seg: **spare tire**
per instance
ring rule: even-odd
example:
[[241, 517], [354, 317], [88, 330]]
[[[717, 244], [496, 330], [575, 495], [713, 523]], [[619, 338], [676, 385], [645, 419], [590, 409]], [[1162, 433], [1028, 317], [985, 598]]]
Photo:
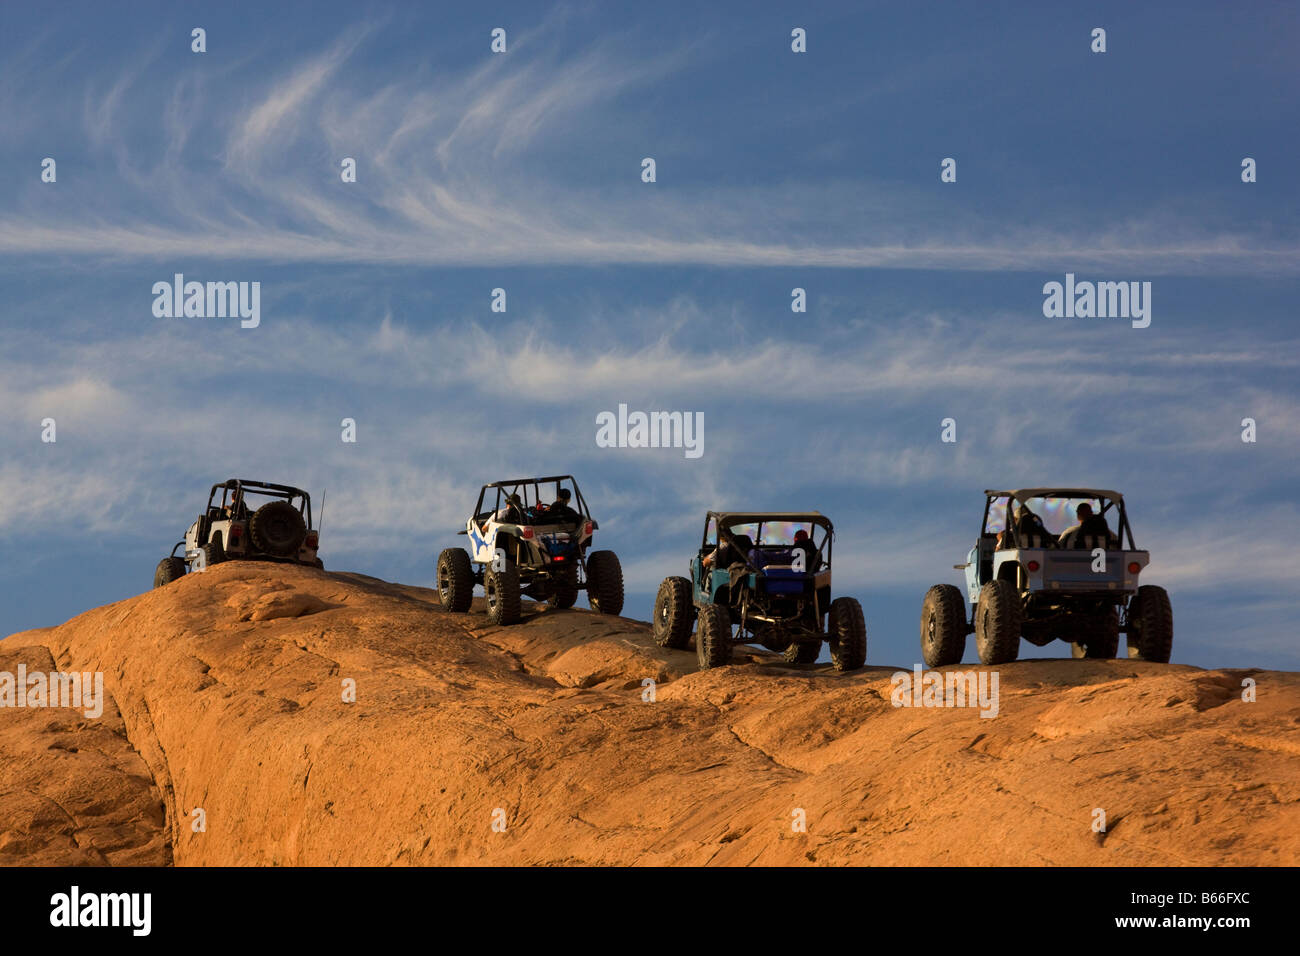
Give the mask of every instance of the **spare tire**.
[[252, 542], [257, 551], [280, 557], [295, 557], [306, 538], [307, 530], [302, 514], [287, 501], [277, 500], [263, 505], [252, 516], [249, 527], [249, 531]]

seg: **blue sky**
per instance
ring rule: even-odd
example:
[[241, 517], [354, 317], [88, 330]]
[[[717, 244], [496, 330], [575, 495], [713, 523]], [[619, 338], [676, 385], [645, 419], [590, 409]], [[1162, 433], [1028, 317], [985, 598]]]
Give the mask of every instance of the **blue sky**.
[[[708, 508], [819, 508], [837, 523], [837, 588], [864, 601], [874, 664], [915, 662], [920, 597], [962, 560], [979, 526], [983, 488], [1068, 483], [1125, 490], [1138, 544], [1153, 551], [1146, 579], [1172, 592], [1176, 662], [1297, 668], [1297, 299], [1300, 294], [1297, 8], [1279, 4], [815, 4], [563, 4], [385, 5], [231, 4], [0, 6], [0, 284], [0, 634], [51, 623], [143, 590], [216, 481], [235, 474], [329, 491], [321, 553], [329, 567], [424, 584], [484, 482], [525, 473], [575, 472], [629, 578], [629, 612], [644, 617], [659, 579], [684, 568]], [[179, 271], [191, 279], [261, 282], [262, 323], [153, 317], [151, 286]], [[1153, 322], [1044, 318], [1042, 286], [1070, 272], [1082, 279], [1151, 281]], [[595, 416], [618, 407], [704, 412], [705, 453], [596, 447]], [[507, 29], [508, 53], [489, 53], [492, 28]], [[807, 29], [808, 53], [790, 52], [791, 28]], [[957, 419], [958, 442], [939, 442], [942, 418]], [[793, 287], [807, 289], [808, 313], [790, 312]], [[940, 183], [942, 158], [957, 159], [957, 183]], [[341, 158], [357, 159], [358, 182], [340, 181]], [[357, 420], [358, 442], [340, 442], [341, 418]], [[1107, 53], [1090, 52], [1090, 31], [1107, 29]], [[1240, 441], [1242, 418], [1257, 419], [1258, 442]], [[207, 53], [189, 51], [194, 26], [207, 30]], [[1258, 161], [1258, 183], [1240, 182], [1245, 156]], [[58, 421], [58, 442], [39, 441], [44, 417]], [[57, 159], [57, 183], [39, 181], [45, 156]], [[644, 156], [656, 158], [657, 183], [640, 182]], [[489, 310], [495, 287], [507, 289], [507, 313]]]

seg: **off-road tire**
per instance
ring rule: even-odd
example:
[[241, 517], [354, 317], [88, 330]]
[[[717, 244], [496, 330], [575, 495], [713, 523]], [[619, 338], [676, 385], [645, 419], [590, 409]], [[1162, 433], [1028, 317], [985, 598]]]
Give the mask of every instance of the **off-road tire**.
[[552, 593], [548, 602], [553, 608], [566, 609], [572, 608], [576, 601], [580, 590], [578, 581], [576, 564], [565, 565], [563, 570], [553, 575], [552, 582]]
[[158, 588], [177, 580], [185, 574], [186, 567], [182, 558], [170, 556], [161, 560], [158, 564], [155, 571], [153, 587]]
[[475, 583], [473, 571], [469, 555], [461, 548], [451, 548], [441, 551], [437, 564], [437, 588], [442, 606], [447, 610], [457, 613], [464, 613], [471, 608]]
[[622, 613], [624, 601], [624, 585], [620, 562], [614, 551], [593, 551], [586, 558], [587, 585], [588, 599], [591, 609], [599, 613], [616, 616]]
[[850, 597], [840, 597], [831, 603], [828, 616], [828, 639], [833, 669], [841, 672], [857, 670], [865, 664], [867, 653], [867, 632], [861, 604], [855, 599]]
[[674, 576], [664, 579], [657, 592], [652, 621], [653, 632], [656, 644], [663, 648], [681, 649], [688, 646], [695, 617], [695, 609], [692, 602], [691, 582], [684, 577]]
[[931, 668], [960, 663], [965, 653], [967, 630], [964, 601], [959, 588], [949, 584], [938, 584], [929, 589], [924, 597], [920, 623], [920, 641], [924, 663]]
[[730, 616], [727, 608], [719, 605], [709, 605], [699, 610], [696, 638], [697, 659], [701, 670], [723, 666], [729, 663], [731, 655], [731, 629]]
[[490, 563], [484, 573], [484, 587], [488, 621], [495, 625], [513, 625], [521, 619], [521, 595], [519, 574], [517, 564], [507, 561], [501, 570], [497, 570]]
[[286, 500], [267, 502], [254, 512], [249, 523], [249, 534], [254, 547], [262, 553], [280, 557], [296, 557], [307, 535], [307, 528], [302, 514]]
[[975, 629], [977, 652], [982, 665], [995, 665], [1012, 662], [1017, 659], [1021, 637], [1022, 607], [1015, 583], [1004, 580], [994, 580], [984, 584], [980, 592], [975, 614]]
[[1113, 659], [1118, 655], [1119, 633], [1118, 613], [1112, 609], [1101, 615], [1092, 615], [1085, 618], [1086, 624], [1085, 640], [1072, 642], [1072, 656], [1078, 659]]
[[792, 641], [785, 649], [783, 653], [783, 659], [788, 664], [808, 664], [815, 663], [821, 652], [821, 641], [811, 642]]
[[227, 558], [220, 535], [214, 535], [210, 542], [202, 547], [206, 567], [210, 567], [225, 562]]
[[1166, 590], [1157, 586], [1140, 586], [1129, 607], [1127, 640], [1129, 657], [1160, 663], [1168, 663], [1171, 657], [1173, 634], [1173, 624], [1171, 604]]

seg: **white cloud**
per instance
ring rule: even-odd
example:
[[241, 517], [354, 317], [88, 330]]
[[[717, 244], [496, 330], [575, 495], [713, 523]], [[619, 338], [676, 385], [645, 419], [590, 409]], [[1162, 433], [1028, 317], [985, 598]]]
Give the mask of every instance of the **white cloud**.
[[[1059, 272], [1060, 266], [1160, 274], [1297, 275], [1300, 251], [1294, 243], [1216, 232], [1159, 209], [1102, 231], [1000, 225], [937, 204], [932, 192], [860, 179], [761, 187], [695, 179], [665, 167], [663, 182], [644, 188], [636, 179], [646, 146], [624, 131], [607, 139], [606, 157], [626, 167], [588, 182], [589, 150], [579, 132], [615, 126], [622, 108], [699, 63], [701, 50], [682, 47], [648, 55], [634, 37], [609, 37], [562, 57], [554, 51], [563, 38], [563, 13], [518, 36], [510, 54], [450, 73], [436, 64], [399, 62], [378, 82], [352, 60], [384, 27], [368, 23], [348, 29], [325, 51], [270, 70], [254, 59], [225, 72], [221, 98], [202, 96], [195, 76], [178, 77], [170, 89], [148, 89], [139, 81], [150, 57], [134, 59], [109, 84], [98, 78], [88, 86], [82, 132], [94, 151], [116, 158], [111, 171], [90, 164], [60, 187], [83, 197], [70, 207], [0, 210], [0, 256], [66, 254], [174, 260], [199, 256], [241, 260], [439, 265], [623, 263]], [[359, 162], [359, 183], [343, 185], [337, 162], [347, 154]], [[36, 99], [24, 109], [58, 116], [58, 105]], [[14, 83], [0, 73], [0, 90]]]

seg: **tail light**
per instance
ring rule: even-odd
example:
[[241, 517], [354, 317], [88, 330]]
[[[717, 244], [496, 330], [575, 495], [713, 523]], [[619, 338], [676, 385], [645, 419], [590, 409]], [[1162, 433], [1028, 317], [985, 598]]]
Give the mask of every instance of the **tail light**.
[[592, 521], [587, 521], [584, 526], [584, 530], [583, 531], [584, 535], [591, 535], [594, 529]]
[[564, 555], [557, 555], [552, 557], [552, 561], [557, 563], [566, 561]]
[[1135, 562], [1130, 562], [1128, 566], [1128, 572], [1131, 574], [1135, 574], [1139, 573], [1140, 569], [1139, 563]]
[[313, 531], [306, 536], [305, 543], [307, 547], [314, 550], [318, 548], [318, 533]]
[[534, 536], [534, 529], [531, 527], [526, 527], [522, 529], [522, 538], [532, 540]]
[[1034, 573], [1038, 571], [1040, 567], [1039, 561], [1034, 560], [1030, 560], [1027, 565], [1029, 572]]
[[242, 536], [243, 526], [239, 524], [231, 524], [229, 531], [229, 535], [231, 539], [237, 539]]

